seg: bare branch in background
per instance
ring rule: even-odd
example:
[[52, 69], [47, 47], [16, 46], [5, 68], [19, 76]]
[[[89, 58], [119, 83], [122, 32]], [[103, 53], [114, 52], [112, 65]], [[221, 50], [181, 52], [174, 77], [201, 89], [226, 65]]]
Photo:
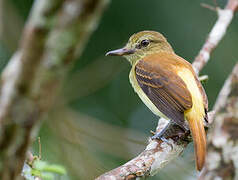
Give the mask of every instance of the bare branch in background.
[[196, 73], [198, 74], [201, 70], [206, 64], [210, 58], [210, 55], [212, 51], [216, 48], [220, 41], [224, 36], [226, 33], [226, 31], [232, 20], [235, 12], [237, 10], [238, 4], [238, 0], [228, 0], [228, 2], [225, 8], [224, 9], [216, 8], [217, 14], [218, 14], [218, 18], [215, 24], [210, 32], [206, 41], [199, 53], [195, 59], [193, 63], [193, 66]]
[[[102, 180], [127, 179], [134, 179], [138, 177], [145, 177], [152, 176], [167, 164], [180, 155], [183, 151], [189, 142], [189, 135], [176, 129], [176, 126], [173, 126], [166, 131], [166, 132], [170, 138], [170, 145], [164, 143], [160, 140], [156, 140], [150, 141], [145, 150], [138, 156], [125, 164], [102, 175], [97, 178], [97, 180]], [[193, 66], [195, 70], [198, 74], [208, 61], [210, 57], [212, 51], [218, 44], [222, 38], [223, 38], [236, 10], [237, 10], [238, 6], [238, 0], [228, 0], [226, 7], [223, 9], [217, 9], [218, 15], [218, 19], [212, 29], [207, 39], [195, 60], [194, 61]], [[158, 133], [164, 126], [167, 120], [161, 118], [157, 128]], [[213, 122], [212, 121], [214, 113], [213, 110], [210, 114], [209, 122]], [[226, 101], [226, 97], [222, 96], [218, 96], [224, 99], [221, 101]], [[176, 134], [177, 135], [171, 137], [172, 134]]]
[[24, 29], [23, 35], [19, 49], [12, 58], [2, 74], [0, 81], [1, 85], [0, 90], [0, 154], [1, 161], [0, 174], [0, 179], [6, 180], [19, 178], [20, 174], [26, 155], [29, 146], [39, 126], [39, 122], [45, 116], [52, 106], [57, 95], [60, 90], [64, 78], [74, 60], [76, 55], [80, 55], [88, 38], [96, 27], [101, 14], [108, 0], [95, 0], [81, 1], [73, 0], [69, 1], [63, 0], [41, 0], [35, 2], [29, 19]]
[[217, 104], [219, 102], [219, 107], [217, 108], [217, 112], [215, 116], [215, 120], [213, 125], [208, 135], [208, 152], [205, 166], [199, 180], [222, 179], [238, 179], [238, 164], [237, 166], [238, 153], [237, 149], [238, 145], [238, 131], [237, 133], [238, 125], [238, 67], [237, 63], [232, 73], [227, 80], [223, 87], [221, 91], [223, 93], [218, 96]]

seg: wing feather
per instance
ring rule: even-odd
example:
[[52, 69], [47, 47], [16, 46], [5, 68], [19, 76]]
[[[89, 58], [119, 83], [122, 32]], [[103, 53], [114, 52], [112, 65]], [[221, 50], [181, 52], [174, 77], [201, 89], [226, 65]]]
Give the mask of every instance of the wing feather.
[[182, 79], [173, 72], [172, 69], [166, 69], [162, 68], [158, 62], [155, 67], [150, 63], [142, 60], [138, 62], [135, 68], [136, 79], [137, 79], [139, 85], [151, 101], [158, 109], [162, 113], [167, 117], [172, 120], [176, 122], [180, 123], [184, 122], [184, 111], [192, 107], [192, 100], [191, 95]]

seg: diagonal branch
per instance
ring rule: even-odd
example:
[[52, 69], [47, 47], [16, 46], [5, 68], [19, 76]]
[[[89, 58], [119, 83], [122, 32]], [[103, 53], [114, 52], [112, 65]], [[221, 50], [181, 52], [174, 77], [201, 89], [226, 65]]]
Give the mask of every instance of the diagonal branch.
[[0, 155], [1, 162], [0, 171], [0, 179], [8, 180], [11, 179], [18, 179], [25, 159], [28, 148], [39, 127], [39, 121], [43, 119], [52, 106], [57, 95], [61, 87], [64, 78], [74, 60], [76, 55], [79, 56], [82, 51], [87, 40], [96, 27], [100, 16], [106, 4], [107, 0], [89, 0], [85, 1], [71, 0], [40, 0], [35, 2], [29, 20], [25, 26], [20, 46], [3, 72], [0, 81]]
[[[101, 180], [126, 179], [134, 179], [138, 177], [145, 177], [152, 176], [158, 172], [162, 168], [167, 164], [180, 155], [182, 151], [186, 148], [187, 144], [191, 141], [189, 134], [185, 134], [175, 125], [171, 125], [165, 133], [168, 138], [169, 136], [169, 144], [165, 143], [160, 140], [151, 140], [144, 151], [139, 155], [130, 161], [125, 164], [102, 175], [97, 178], [97, 180]], [[228, 0], [226, 7], [222, 9], [217, 8], [218, 15], [218, 19], [212, 29], [207, 39], [195, 60], [194, 61], [193, 66], [198, 75], [199, 72], [209, 60], [211, 52], [219, 43], [225, 34], [228, 27], [232, 19], [234, 14], [238, 8], [238, 0]], [[165, 126], [169, 122], [162, 118], [159, 121], [157, 128], [157, 132], [161, 131]], [[213, 122], [212, 121], [215, 112], [209, 112], [209, 122]]]
[[238, 4], [238, 0], [228, 0], [226, 7], [224, 9], [216, 8], [217, 14], [218, 14], [218, 18], [215, 24], [209, 34], [207, 39], [199, 53], [195, 59], [193, 63], [193, 67], [196, 73], [198, 74], [206, 64], [210, 58], [210, 55], [212, 51], [216, 48], [220, 41], [224, 36], [226, 33], [226, 31], [232, 20], [235, 12], [237, 11]]
[[208, 135], [209, 139], [208, 144], [208, 150], [206, 162], [205, 166], [199, 179], [201, 180], [218, 179], [238, 179], [238, 170], [237, 159], [238, 155], [237, 151], [238, 141], [237, 131], [238, 127], [238, 107], [237, 109], [238, 101], [238, 62], [233, 70], [231, 74], [227, 79], [217, 99], [216, 108], [217, 112], [215, 116], [216, 121], [214, 121], [213, 125]]

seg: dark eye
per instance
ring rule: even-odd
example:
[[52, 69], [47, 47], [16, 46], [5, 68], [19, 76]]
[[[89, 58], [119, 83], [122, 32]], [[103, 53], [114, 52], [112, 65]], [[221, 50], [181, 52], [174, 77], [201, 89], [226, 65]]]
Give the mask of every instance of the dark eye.
[[146, 39], [144, 40], [142, 40], [140, 44], [142, 47], [145, 47], [149, 45], [150, 41]]

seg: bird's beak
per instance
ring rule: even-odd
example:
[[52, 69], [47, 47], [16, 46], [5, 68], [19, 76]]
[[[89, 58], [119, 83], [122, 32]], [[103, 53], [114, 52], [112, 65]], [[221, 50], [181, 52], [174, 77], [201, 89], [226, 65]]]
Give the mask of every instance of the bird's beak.
[[121, 56], [133, 54], [135, 51], [134, 49], [122, 48], [120, 49], [119, 49], [107, 52], [106, 55], [107, 56]]

